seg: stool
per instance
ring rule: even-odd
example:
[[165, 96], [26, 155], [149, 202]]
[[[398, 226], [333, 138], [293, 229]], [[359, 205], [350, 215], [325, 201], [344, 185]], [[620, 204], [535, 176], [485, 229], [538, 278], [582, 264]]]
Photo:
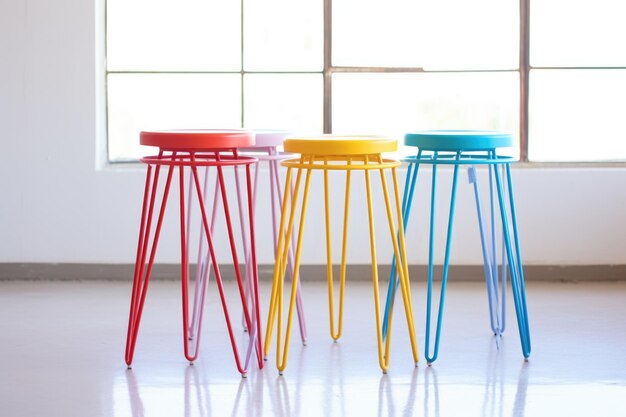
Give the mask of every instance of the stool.
[[[490, 321], [498, 345], [505, 326], [505, 300], [507, 288], [507, 264], [510, 275], [523, 356], [529, 358], [531, 348], [527, 306], [510, 167], [510, 163], [516, 160], [512, 157], [497, 154], [498, 149], [512, 147], [512, 136], [506, 133], [491, 131], [426, 131], [405, 134], [405, 145], [417, 147], [417, 156], [404, 159], [409, 163], [403, 198], [403, 230], [406, 231], [413, 199], [417, 176], [420, 164], [432, 164], [432, 179], [430, 209], [427, 306], [425, 338], [425, 353], [428, 365], [437, 360], [449, 264], [459, 168], [468, 165], [469, 182], [473, 184], [476, 203], [489, 305]], [[430, 336], [433, 277], [434, 227], [437, 166], [453, 165], [453, 174], [448, 224], [434, 346], [432, 354], [430, 348]], [[486, 234], [475, 165], [487, 165], [489, 177], [491, 225], [490, 235]], [[385, 312], [384, 334], [386, 333], [387, 319], [392, 310], [395, 290], [398, 284], [395, 258], [392, 263], [392, 270]], [[502, 238], [501, 272], [498, 271], [498, 255], [496, 233], [496, 222], [500, 223]], [[496, 214], [494, 196], [496, 192], [500, 214]]]
[[[148, 165], [144, 194], [130, 309], [125, 358], [129, 369], [132, 362], [141, 318], [173, 176], [178, 167], [181, 250], [181, 267], [184, 355], [191, 364], [197, 358], [202, 320], [197, 320], [192, 329], [196, 337], [190, 336], [188, 315], [189, 295], [188, 251], [189, 227], [186, 223], [184, 171], [188, 168], [202, 218], [202, 232], [206, 239], [237, 368], [240, 373], [245, 377], [253, 349], [257, 352], [258, 366], [263, 367], [258, 296], [258, 287], [252, 202], [250, 166], [258, 161], [254, 158], [238, 155], [238, 148], [254, 145], [254, 133], [240, 130], [179, 130], [167, 131], [141, 132], [140, 141], [142, 145], [159, 147], [158, 155], [145, 157], [140, 160]], [[215, 253], [215, 246], [204, 203], [204, 194], [201, 190], [198, 167], [213, 167], [217, 172], [220, 194], [222, 200], [232, 259], [246, 323], [250, 331], [245, 362], [241, 361], [231, 322], [221, 275]], [[251, 306], [246, 303], [243, 279], [240, 269], [226, 191], [223, 167], [245, 166], [246, 174], [252, 277], [250, 284], [253, 292]], [[150, 245], [152, 225], [161, 167], [167, 167], [167, 174], [153, 238]], [[191, 187], [188, 206], [191, 201]], [[190, 340], [194, 342], [190, 349]]]
[[[293, 170], [297, 169], [294, 190], [285, 189], [278, 235], [277, 256], [274, 272], [264, 350], [267, 356], [275, 320], [277, 324], [277, 367], [281, 376], [287, 364], [296, 290], [298, 284], [304, 226], [308, 202], [311, 174], [315, 169], [323, 172], [324, 188], [326, 247], [330, 329], [331, 337], [336, 341], [341, 337], [346, 269], [347, 234], [351, 177], [352, 171], [363, 171], [365, 179], [369, 228], [379, 365], [385, 374], [389, 366], [390, 348], [389, 337], [383, 348], [379, 294], [378, 267], [376, 255], [375, 235], [370, 170], [379, 171], [391, 242], [396, 258], [400, 260], [399, 278], [414, 361], [418, 360], [412, 311], [412, 306], [403, 232], [401, 228], [397, 237], [386, 179], [385, 170], [391, 170], [395, 195], [396, 217], [401, 220], [401, 211], [396, 171], [399, 161], [382, 158], [382, 152], [394, 152], [397, 148], [397, 141], [379, 137], [325, 135], [320, 137], [307, 137], [287, 138], [284, 143], [285, 152], [300, 153], [301, 157], [280, 162], [287, 167], [286, 184], [291, 184]], [[331, 241], [328, 175], [329, 171], [346, 171], [341, 268], [339, 283], [339, 310], [335, 327]], [[283, 298], [287, 256], [291, 243], [289, 237], [293, 230], [304, 171], [305, 175], [298, 227], [291, 291], [284, 343], [281, 347], [283, 317]]]
[[[274, 256], [276, 257], [278, 226], [276, 210], [282, 210], [282, 188], [280, 182], [278, 161], [293, 157], [293, 154], [287, 154], [279, 152], [278, 147], [282, 147], [288, 132], [273, 130], [256, 130], [255, 135], [255, 144], [248, 147], [239, 149], [240, 154], [255, 157], [259, 162], [254, 167], [253, 194], [253, 213], [256, 214], [256, 201], [257, 192], [260, 192], [258, 185], [260, 160], [268, 163], [269, 171], [270, 206], [272, 222]], [[205, 255], [201, 243], [198, 252], [198, 263], [201, 267], [196, 270], [196, 294], [193, 311], [190, 327], [190, 337], [194, 337], [193, 330], [197, 321], [202, 319], [201, 314], [203, 310], [198, 307], [204, 303], [204, 293], [210, 270], [210, 257]], [[306, 326], [302, 303], [300, 287], [298, 283], [296, 301], [301, 339], [306, 345]], [[250, 283], [252, 270], [250, 252], [248, 246], [248, 238], [245, 234], [244, 228], [241, 228], [243, 246], [246, 256], [245, 283]], [[244, 224], [244, 204], [240, 189], [239, 171], [236, 165], [234, 169], [238, 209], [239, 209], [240, 224]], [[216, 176], [211, 223], [211, 234], [214, 230], [215, 221], [218, 210], [219, 179]], [[289, 274], [293, 275], [293, 250], [290, 249], [288, 259]], [[206, 196], [209, 179], [207, 169], [205, 173], [204, 186]], [[246, 284], [246, 295], [248, 300], [252, 293], [251, 289]], [[244, 316], [242, 320], [244, 329], [247, 329]]]

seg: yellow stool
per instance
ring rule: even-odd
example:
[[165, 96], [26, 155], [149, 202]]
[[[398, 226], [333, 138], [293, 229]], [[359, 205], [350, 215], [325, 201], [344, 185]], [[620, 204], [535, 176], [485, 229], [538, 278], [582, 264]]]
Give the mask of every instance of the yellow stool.
[[[401, 225], [401, 209], [396, 169], [401, 162], [382, 158], [382, 152], [393, 152], [397, 150], [397, 141], [382, 137], [325, 135], [316, 137], [287, 138], [283, 144], [286, 152], [301, 154], [299, 158], [282, 161], [282, 165], [287, 167], [281, 218], [279, 228], [279, 237], [263, 354], [268, 355], [275, 320], [277, 325], [277, 349], [276, 353], [277, 367], [281, 376], [287, 363], [301, 253], [304, 228], [312, 170], [323, 170], [327, 266], [330, 327], [331, 336], [335, 341], [341, 337], [346, 268], [346, 243], [350, 195], [350, 184], [352, 171], [363, 171], [366, 185], [372, 267], [372, 277], [374, 294], [379, 364], [384, 374], [388, 371], [390, 351], [390, 336], [383, 343], [377, 260], [375, 240], [372, 193], [370, 181], [370, 171], [374, 170], [380, 173], [390, 236], [395, 256], [402, 261], [398, 270], [413, 357], [416, 364], [418, 360], [403, 229], [395, 226], [385, 174], [386, 168], [391, 170], [394, 188], [396, 217]], [[330, 170], [346, 171], [346, 183], [340, 280], [339, 285], [339, 312], [335, 328], [329, 199], [328, 174]], [[295, 252], [295, 260], [284, 345], [281, 350], [283, 316], [283, 295], [288, 253], [291, 239], [284, 239], [292, 234], [304, 170], [305, 174], [304, 186]], [[289, 193], [294, 168], [297, 169], [294, 190]]]

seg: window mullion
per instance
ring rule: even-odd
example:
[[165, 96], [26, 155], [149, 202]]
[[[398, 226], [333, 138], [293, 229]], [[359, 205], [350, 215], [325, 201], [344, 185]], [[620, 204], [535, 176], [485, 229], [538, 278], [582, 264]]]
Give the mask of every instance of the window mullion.
[[528, 162], [528, 149], [529, 111], [529, 80], [530, 64], [529, 60], [530, 54], [530, 0], [520, 0], [520, 57], [519, 61], [520, 81], [520, 137], [520, 161], [524, 162]]

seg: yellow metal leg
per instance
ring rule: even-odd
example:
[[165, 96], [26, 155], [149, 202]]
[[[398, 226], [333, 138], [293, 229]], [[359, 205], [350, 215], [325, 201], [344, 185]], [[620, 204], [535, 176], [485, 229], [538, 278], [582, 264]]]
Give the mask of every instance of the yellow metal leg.
[[[283, 267], [279, 270], [275, 267], [275, 273], [274, 280], [278, 280], [275, 304], [277, 308], [277, 339], [276, 362], [280, 375], [286, 367], [288, 358], [290, 337], [293, 323], [293, 316], [298, 284], [302, 242], [306, 215], [311, 174], [312, 170], [306, 167], [306, 174], [297, 240], [295, 258], [293, 271], [292, 284], [284, 343], [281, 353], [281, 349], [284, 281], [285, 268]], [[291, 201], [291, 207], [290, 214], [286, 236], [290, 236], [293, 228], [295, 214], [295, 210], [297, 205], [297, 191], [300, 187], [297, 179], [294, 193], [294, 197]], [[284, 254], [282, 260], [283, 265], [286, 264], [289, 247], [288, 240], [284, 247]], [[311, 156], [309, 164], [313, 165], [315, 157]], [[282, 213], [285, 214], [284, 208]]]
[[[401, 267], [397, 268], [399, 273], [401, 288], [412, 351], [416, 365], [418, 361], [418, 353], [415, 335], [409, 277], [408, 272], [408, 263], [406, 255], [404, 232], [402, 227], [399, 228], [397, 241], [396, 238], [396, 228], [394, 222], [384, 170], [380, 170], [384, 198], [389, 226], [390, 234], [393, 245], [396, 260], [401, 260]], [[396, 169], [392, 167], [392, 174], [394, 189], [396, 208], [396, 215], [398, 219], [398, 223], [402, 225], [402, 220], [399, 193], [399, 189], [397, 179]], [[389, 317], [387, 343], [390, 339], [391, 323], [392, 317]], [[383, 159], [378, 159], [381, 163]]]
[[[389, 345], [391, 326], [388, 327], [387, 341], [383, 349], [382, 326], [380, 308], [380, 298], [377, 261], [375, 241], [375, 236], [373, 212], [373, 207], [370, 176], [369, 170], [365, 170], [366, 195], [367, 199], [370, 240], [372, 271], [372, 277], [374, 296], [376, 326], [379, 362], [380, 367], [384, 373], [387, 373], [389, 362]], [[364, 163], [368, 164], [368, 158], [366, 155]]]
[[[284, 280], [291, 241], [292, 240], [288, 237], [292, 235], [293, 225], [302, 175], [302, 168], [299, 168], [296, 175], [296, 180], [292, 196], [291, 188], [292, 168], [288, 168], [285, 184], [286, 184], [283, 200], [278, 236], [278, 239], [270, 302], [264, 347], [264, 356], [267, 357], [270, 348], [272, 332], [277, 311], [277, 296], [280, 280]], [[287, 229], [285, 232], [285, 222], [289, 218]], [[300, 157], [300, 164], [304, 164], [304, 158]], [[289, 217], [287, 217], [288, 206], [290, 208], [289, 213]], [[291, 206], [289, 203], [289, 196], [291, 196]]]
[[[278, 289], [278, 276], [284, 275], [285, 266], [282, 261], [282, 256], [283, 246], [289, 246], [285, 244], [285, 240], [289, 240], [283, 232], [289, 199], [291, 192], [291, 187], [286, 187], [284, 193], [278, 236], [276, 255], [269, 308], [264, 346], [264, 357], [268, 356], [276, 311], [276, 293]], [[287, 172], [286, 181], [287, 185], [291, 183], [292, 173], [292, 168], [288, 168]], [[299, 187], [301, 175], [301, 170], [298, 170], [296, 186]], [[291, 199], [297, 200], [297, 187]]]
[[[324, 187], [325, 209], [326, 235], [327, 261], [327, 272], [328, 292], [330, 335], [335, 342], [342, 336], [346, 270], [347, 235], [349, 210], [351, 171], [346, 170], [346, 178], [344, 210], [342, 249], [339, 296], [339, 313], [337, 319], [337, 329], [335, 329], [334, 298], [334, 283], [332, 265], [332, 243], [330, 228], [330, 215], [328, 185], [328, 170], [324, 170]], [[348, 165], [352, 164], [349, 157]]]
[[[389, 368], [392, 319], [390, 315], [387, 338], [383, 342], [382, 331], [382, 320], [378, 271], [372, 190], [370, 170], [374, 169], [380, 172], [383, 193], [390, 234], [395, 256], [398, 261], [398, 273], [414, 360], [418, 362], [418, 354], [414, 326], [404, 231], [396, 228], [390, 196], [384, 169], [391, 168], [395, 198], [396, 217], [402, 225], [402, 217], [396, 168], [399, 162], [384, 160], [378, 152], [367, 155], [351, 156], [316, 156], [309, 154], [283, 164], [288, 167], [286, 182], [290, 184], [293, 174], [292, 169], [298, 168], [294, 189], [291, 193], [286, 188], [281, 215], [276, 262], [273, 279], [264, 348], [264, 355], [268, 355], [274, 324], [277, 328], [276, 343], [276, 362], [280, 375], [287, 365], [296, 299], [304, 229], [312, 171], [317, 168], [323, 171], [328, 295], [330, 330], [331, 337], [336, 341], [342, 336], [346, 271], [347, 235], [350, 203], [351, 171], [355, 169], [364, 171], [366, 189], [375, 313], [375, 319], [379, 366], [385, 374]], [[346, 184], [344, 206], [341, 266], [337, 317], [335, 309], [334, 288], [330, 207], [329, 170], [346, 171]], [[285, 277], [291, 241], [290, 237], [297, 221], [298, 232], [295, 244], [295, 257], [287, 317], [283, 323]], [[301, 191], [302, 197], [299, 219], [297, 219], [298, 197]], [[305, 171], [304, 190], [300, 191], [302, 183], [303, 170]], [[334, 161], [348, 162], [343, 166], [338, 166]], [[286, 323], [286, 327], [283, 336], [283, 327]]]

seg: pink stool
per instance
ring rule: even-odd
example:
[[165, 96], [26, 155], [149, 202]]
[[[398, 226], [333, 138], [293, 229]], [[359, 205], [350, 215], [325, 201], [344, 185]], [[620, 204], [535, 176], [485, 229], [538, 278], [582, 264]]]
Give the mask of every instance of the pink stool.
[[[255, 164], [253, 192], [253, 213], [256, 213], [256, 197], [259, 189], [258, 184], [260, 161], [268, 162], [269, 174], [270, 196], [274, 255], [276, 258], [276, 251], [278, 240], [278, 231], [277, 210], [282, 212], [282, 200], [283, 196], [279, 174], [279, 161], [292, 157], [292, 154], [281, 153], [278, 148], [282, 146], [288, 132], [275, 130], [256, 130], [255, 134], [256, 138], [254, 145], [238, 150], [244, 155], [256, 158], [259, 162]], [[190, 337], [194, 338], [194, 331], [195, 323], [201, 319], [204, 290], [210, 270], [211, 259], [202, 252], [202, 246], [199, 246], [198, 257], [198, 265], [200, 265], [196, 272], [196, 294], [201, 296], [195, 297], [193, 313], [190, 329]], [[300, 332], [302, 343], [306, 344], [307, 335], [301, 295], [300, 284], [298, 283], [296, 304], [297, 308]], [[252, 282], [251, 272], [256, 269], [251, 267], [251, 254], [244, 228], [241, 228], [243, 247], [246, 256], [245, 283]], [[243, 199], [241, 195], [238, 167], [235, 167], [235, 178], [240, 224], [245, 224]], [[213, 233], [219, 201], [217, 198], [219, 182], [216, 177], [212, 212], [211, 231]], [[289, 274], [292, 276], [294, 255], [291, 248], [288, 257]], [[206, 197], [209, 180], [207, 170], [204, 182], [204, 188]], [[249, 301], [253, 291], [251, 287], [247, 286], [246, 293]], [[244, 314], [243, 321], [244, 330], [247, 327]]]
[[[125, 357], [128, 367], [132, 362], [137, 336], [172, 179], [177, 167], [179, 174], [179, 192], [182, 282], [183, 338], [185, 356], [191, 364], [197, 358], [199, 345], [203, 303], [194, 302], [195, 308], [199, 310], [198, 317], [191, 327], [188, 318], [189, 303], [188, 274], [189, 265], [188, 260], [189, 228], [185, 218], [192, 201], [191, 194], [195, 192], [202, 219], [202, 241], [206, 241], [216, 281], [237, 368], [245, 378], [253, 350], [255, 349], [259, 368], [263, 368], [260, 328], [260, 314], [258, 300], [258, 290], [250, 166], [257, 162], [256, 158], [239, 155], [238, 149], [253, 146], [255, 138], [253, 133], [241, 130], [180, 130], [171, 131], [141, 132], [140, 141], [142, 145], [159, 147], [159, 155], [145, 157], [140, 160], [148, 165], [145, 187], [129, 318]], [[220, 194], [222, 201], [234, 269], [245, 322], [249, 331], [249, 341], [244, 363], [241, 361], [231, 322], [220, 271], [216, 258], [212, 230], [209, 224], [204, 202], [204, 193], [200, 186], [199, 167], [216, 170]], [[239, 165], [245, 165], [248, 207], [249, 235], [249, 276], [247, 283], [250, 293], [251, 304], [246, 303], [246, 293], [239, 263], [226, 192], [223, 167], [233, 166], [236, 170]], [[148, 251], [160, 171], [162, 166], [167, 167], [167, 174], [152, 243]], [[184, 170], [188, 167], [190, 171], [190, 187], [187, 210], [185, 210], [185, 179]], [[200, 288], [196, 285], [195, 299], [204, 300], [204, 286]], [[191, 349], [189, 341], [195, 341]]]

